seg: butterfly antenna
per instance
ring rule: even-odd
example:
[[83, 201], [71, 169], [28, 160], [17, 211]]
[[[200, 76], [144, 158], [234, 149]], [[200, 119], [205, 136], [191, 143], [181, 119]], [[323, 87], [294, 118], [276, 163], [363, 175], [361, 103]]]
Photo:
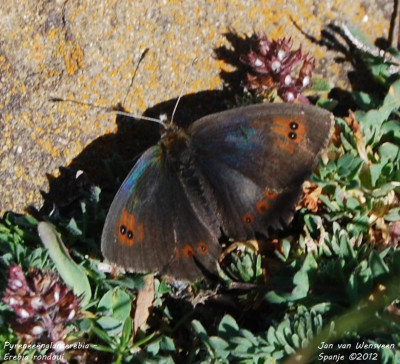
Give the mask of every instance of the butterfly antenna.
[[160, 119], [144, 116], [139, 116], [126, 112], [115, 110], [109, 110], [109, 112], [112, 112], [118, 115], [130, 117], [132, 118], [145, 120], [157, 123], [161, 125], [165, 128], [166, 128], [166, 124]]
[[197, 56], [192, 62], [190, 68], [190, 70], [185, 80], [181, 91], [179, 95], [173, 110], [170, 122], [172, 125], [174, 118], [175, 114], [179, 103], [183, 95], [183, 92], [185, 92], [186, 86], [189, 78], [193, 69], [194, 64], [197, 62], [198, 58]]
[[[106, 113], [113, 113], [118, 115], [130, 117], [132, 118], [145, 120], [157, 123], [161, 125], [165, 128], [167, 128], [163, 120], [145, 116], [139, 116], [128, 112], [122, 111], [124, 110], [120, 103], [117, 104], [117, 106], [105, 107], [93, 104], [88, 102], [80, 101], [73, 99], [67, 99], [54, 97], [49, 99], [49, 101], [56, 102], [68, 102], [77, 104], [83, 106], [89, 106], [101, 110]], [[140, 64], [148, 52], [150, 48], [146, 48], [142, 53], [136, 67], [132, 78], [129, 86], [129, 90], [132, 86], [135, 78]], [[129, 91], [125, 97], [123, 104], [124, 104], [128, 95]]]
[[49, 101], [54, 102], [67, 102], [76, 104], [82, 106], [87, 106], [105, 111], [106, 112], [115, 111], [114, 108], [115, 107], [105, 107], [88, 102], [80, 101], [73, 99], [62, 98], [56, 97], [51, 97], [49, 100]]
[[165, 124], [162, 120], [142, 115], [140, 116], [131, 113], [118, 110], [113, 107], [105, 107], [85, 102], [72, 99], [67, 99], [59, 98], [53, 97], [55, 98], [50, 98], [50, 101], [55, 102], [69, 102], [84, 106], [88, 106], [99, 109], [106, 113], [113, 113], [118, 115], [130, 117], [132, 118], [145, 120], [157, 123], [161, 125], [165, 128], [167, 128]]

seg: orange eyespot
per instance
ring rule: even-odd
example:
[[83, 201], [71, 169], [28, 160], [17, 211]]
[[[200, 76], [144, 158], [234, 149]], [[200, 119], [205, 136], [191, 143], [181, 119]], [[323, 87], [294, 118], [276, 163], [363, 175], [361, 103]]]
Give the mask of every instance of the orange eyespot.
[[289, 124], [289, 128], [292, 130], [288, 133], [288, 136], [291, 140], [296, 142], [297, 143], [301, 142], [305, 135], [306, 131], [304, 123], [302, 122], [303, 118], [299, 118], [299, 120], [293, 121]]
[[120, 220], [119, 231], [119, 243], [122, 245], [132, 246], [137, 241], [142, 242], [144, 238], [143, 223], [137, 223], [136, 218], [134, 214], [130, 214], [126, 209], [124, 209]]
[[263, 200], [258, 200], [256, 204], [256, 209], [258, 213], [258, 214], [263, 215], [268, 211], [270, 206], [269, 205], [267, 201]]
[[132, 246], [135, 242], [135, 238], [133, 232], [130, 230], [129, 229], [127, 233], [126, 237], [127, 235], [127, 241], [126, 239], [125, 243], [127, 246]]
[[195, 256], [195, 251], [193, 247], [187, 244], [188, 245], [185, 245], [183, 249], [183, 253], [186, 258], [191, 258], [189, 257]]
[[126, 235], [128, 230], [128, 214], [127, 210], [124, 210], [121, 217], [119, 229], [119, 239], [121, 244], [124, 245], [126, 244], [126, 239], [127, 239]]
[[255, 220], [254, 215], [250, 213], [246, 213], [242, 218], [242, 222], [246, 225], [251, 225], [253, 224]]
[[278, 193], [277, 192], [273, 192], [269, 190], [265, 189], [264, 191], [264, 195], [270, 200], [274, 200], [278, 195]]
[[198, 250], [200, 254], [207, 254], [209, 250], [209, 249], [208, 245], [204, 242], [199, 242], [198, 245]]
[[294, 154], [298, 145], [302, 142], [305, 136], [306, 132], [304, 121], [304, 116], [299, 115], [290, 119], [282, 117], [277, 117], [273, 119], [273, 124], [270, 129], [277, 138], [274, 141], [274, 145], [278, 148], [290, 155]]

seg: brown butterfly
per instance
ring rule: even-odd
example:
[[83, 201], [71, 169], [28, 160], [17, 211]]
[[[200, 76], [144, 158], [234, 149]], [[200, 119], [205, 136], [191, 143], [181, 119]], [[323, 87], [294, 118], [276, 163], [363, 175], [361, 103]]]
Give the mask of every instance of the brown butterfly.
[[332, 131], [333, 117], [328, 111], [312, 106], [289, 104], [260, 104], [230, 110], [206, 116], [198, 120], [185, 131], [172, 123], [168, 124], [159, 142], [144, 153], [130, 172], [114, 198], [107, 216], [102, 235], [102, 252], [108, 260], [135, 272], [156, 272], [181, 280], [194, 280], [202, 277], [205, 272], [215, 273], [217, 263], [221, 250], [219, 239], [222, 234], [240, 240], [252, 238], [256, 232], [267, 234], [270, 228], [277, 229], [290, 222], [294, 213], [294, 207], [300, 196], [302, 183], [311, 173], [316, 165], [321, 152], [327, 144]]

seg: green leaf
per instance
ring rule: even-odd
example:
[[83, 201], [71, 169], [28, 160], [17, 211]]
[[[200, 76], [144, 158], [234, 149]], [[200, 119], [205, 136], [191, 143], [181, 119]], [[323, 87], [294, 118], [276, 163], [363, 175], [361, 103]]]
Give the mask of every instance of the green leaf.
[[155, 356], [159, 354], [160, 350], [160, 338], [155, 340], [148, 345], [147, 344], [146, 351], [149, 353], [153, 356]]
[[202, 340], [208, 340], [208, 336], [207, 332], [202, 324], [197, 320], [193, 320], [191, 323], [191, 325], [194, 330], [197, 334]]
[[341, 257], [348, 259], [351, 259], [356, 257], [356, 255], [352, 245], [351, 244], [349, 240], [349, 238], [346, 232], [342, 230], [339, 234], [340, 258]]
[[390, 137], [392, 141], [398, 144], [400, 140], [400, 123], [396, 120], [389, 120], [385, 122], [384, 122], [382, 126], [382, 133], [388, 137]]
[[296, 300], [306, 297], [308, 293], [310, 285], [310, 278], [314, 276], [318, 266], [317, 262], [312, 254], [308, 254], [305, 259], [301, 268], [295, 275], [293, 279], [293, 283], [295, 284], [295, 288], [293, 289], [291, 297]]
[[167, 352], [173, 353], [177, 350], [176, 349], [174, 342], [170, 337], [166, 336], [162, 336], [161, 338], [160, 347], [162, 351]]
[[357, 174], [358, 176], [359, 171], [362, 166], [363, 162], [361, 158], [354, 156], [350, 153], [346, 153], [338, 159], [337, 164], [338, 170], [338, 174], [341, 178], [345, 178], [348, 180], [353, 179]]
[[308, 214], [304, 216], [304, 221], [310, 233], [310, 234], [313, 238], [317, 238], [319, 236], [321, 229], [322, 223], [322, 219], [320, 216], [309, 214]]
[[375, 278], [379, 278], [383, 276], [385, 276], [389, 273], [389, 269], [388, 267], [378, 253], [374, 250], [370, 253], [369, 260], [369, 265], [371, 269], [372, 275]]
[[325, 79], [316, 77], [314, 77], [312, 78], [311, 87], [307, 88], [307, 91], [320, 92], [330, 92], [331, 88], [330, 84]]
[[288, 300], [283, 295], [275, 291], [270, 291], [264, 296], [266, 301], [270, 302], [272, 304], [282, 304], [286, 302]]
[[238, 324], [237, 323], [233, 317], [229, 315], [225, 315], [221, 320], [218, 327], [218, 332], [221, 337], [225, 339], [229, 339], [231, 337], [238, 334], [239, 328]]
[[346, 203], [345, 204], [347, 209], [351, 211], [354, 210], [358, 209], [360, 206], [360, 204], [358, 200], [352, 197], [346, 199]]
[[92, 186], [90, 190], [90, 197], [89, 199], [91, 202], [98, 203], [100, 202], [100, 197], [101, 191], [100, 187], [96, 186]]
[[392, 84], [383, 102], [383, 105], [379, 109], [375, 109], [371, 110], [366, 113], [360, 112], [356, 112], [356, 117], [363, 125], [364, 137], [366, 144], [371, 145], [375, 145], [380, 142], [384, 129], [381, 128], [383, 123], [387, 120], [392, 112], [400, 107], [400, 80], [398, 80]]
[[323, 108], [327, 110], [332, 110], [338, 105], [338, 101], [333, 99], [327, 99], [320, 97], [322, 98], [319, 98], [316, 104], [316, 106]]
[[82, 304], [85, 305], [90, 301], [91, 295], [91, 290], [85, 269], [74, 262], [69, 255], [66, 248], [57, 232], [51, 224], [47, 222], [40, 222], [38, 225], [38, 233], [43, 244], [47, 249], [51, 258], [53, 261], [61, 277], [67, 285], [73, 289], [74, 293], [78, 296], [82, 296]]
[[368, 216], [360, 216], [353, 218], [353, 220], [347, 224], [346, 229], [349, 234], [349, 236], [356, 237], [357, 237], [364, 233], [367, 233], [369, 229], [369, 220]]
[[400, 207], [399, 207], [389, 210], [388, 213], [384, 216], [385, 220], [391, 222], [400, 221]]
[[[165, 336], [161, 336], [153, 341], [146, 347], [146, 351], [152, 355], [152, 357], [155, 357], [159, 355], [163, 352], [166, 352], [171, 353], [175, 352], [175, 346], [173, 342], [169, 337]], [[162, 360], [158, 360], [157, 363], [170, 363], [172, 359], [168, 358], [164, 358], [164, 356]]]
[[[388, 108], [388, 112], [392, 112], [394, 110], [399, 108], [400, 106], [400, 80], [396, 80], [391, 86], [384, 100], [384, 106]], [[389, 116], [389, 113], [386, 118], [386, 120]]]
[[223, 339], [216, 336], [212, 336], [214, 337], [210, 337], [209, 342], [214, 352], [218, 358], [226, 359], [229, 355], [230, 351], [228, 350], [229, 346], [228, 342]]
[[98, 309], [102, 311], [109, 311], [109, 316], [113, 317], [121, 322], [123, 322], [129, 317], [131, 309], [132, 303], [132, 298], [123, 290], [119, 288], [114, 288], [105, 293], [98, 303]]
[[[285, 239], [282, 239], [281, 244], [281, 246], [284, 258], [287, 260], [289, 257], [290, 252], [291, 248], [291, 244], [289, 240]], [[260, 256], [259, 256], [260, 258], [262, 257]]]
[[334, 202], [333, 203], [329, 197], [324, 195], [320, 195], [319, 198], [326, 206], [332, 213], [340, 211], [340, 209], [338, 205]]
[[399, 146], [389, 142], [382, 143], [379, 147], [378, 151], [381, 158], [381, 159], [386, 160], [394, 161], [398, 160], [399, 156], [399, 150], [400, 150]]
[[75, 219], [73, 218], [71, 218], [67, 226], [66, 227], [69, 232], [74, 236], [82, 236], [82, 230], [80, 230]]
[[[103, 329], [109, 332], [116, 329], [120, 328], [122, 324], [121, 320], [112, 317], [106, 316], [102, 316], [104, 317], [100, 317], [97, 321], [98, 325]], [[107, 334], [110, 335], [110, 333]]]
[[382, 170], [384, 167], [386, 163], [380, 163], [378, 164], [374, 164], [370, 166], [370, 170], [371, 180], [372, 187], [375, 187], [379, 178], [380, 178], [382, 174]]
[[121, 341], [121, 345], [124, 346], [128, 345], [129, 342], [131, 338], [131, 336], [133, 325], [132, 319], [129, 317], [127, 317], [124, 323], [122, 330]]
[[377, 100], [375, 99], [369, 94], [365, 92], [359, 91], [353, 91], [352, 95], [355, 101], [360, 108], [366, 110], [378, 107]]
[[346, 288], [348, 293], [350, 302], [353, 304], [358, 303], [360, 300], [365, 298], [371, 291], [373, 286], [372, 277], [372, 273], [370, 268], [368, 268], [366, 262], [364, 261], [357, 267], [351, 275]]

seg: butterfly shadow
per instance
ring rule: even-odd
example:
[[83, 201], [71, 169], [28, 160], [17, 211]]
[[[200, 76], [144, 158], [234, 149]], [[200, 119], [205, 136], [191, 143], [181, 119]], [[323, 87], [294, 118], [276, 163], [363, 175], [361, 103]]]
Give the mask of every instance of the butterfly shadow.
[[[47, 173], [49, 188], [47, 192], [41, 191], [44, 201], [42, 206], [39, 210], [32, 206], [28, 206], [28, 212], [37, 217], [45, 216], [51, 213], [55, 213], [65, 217], [74, 217], [81, 209], [79, 202], [86, 197], [91, 186], [99, 186], [101, 190], [101, 200], [108, 206], [119, 186], [140, 155], [147, 149], [158, 142], [163, 129], [158, 123], [131, 117], [117, 115], [115, 120], [117, 127], [116, 132], [100, 136], [83, 149], [81, 153], [74, 158], [68, 166], [61, 166], [57, 177]], [[173, 120], [181, 127], [186, 127], [199, 118], [208, 114], [221, 111], [227, 108], [226, 104], [227, 94], [223, 89], [214, 91], [204, 91], [182, 96]], [[158, 104], [146, 110], [142, 115], [158, 119], [164, 113], [170, 121], [172, 112], [177, 102], [177, 97]], [[109, 198], [104, 201], [103, 196], [109, 194]]]

